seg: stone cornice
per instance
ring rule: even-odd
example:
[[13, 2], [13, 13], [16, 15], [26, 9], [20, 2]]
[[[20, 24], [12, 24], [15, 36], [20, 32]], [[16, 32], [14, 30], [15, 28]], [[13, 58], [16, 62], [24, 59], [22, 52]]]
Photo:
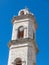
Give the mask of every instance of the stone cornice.
[[15, 20], [26, 19], [27, 18], [35, 20], [34, 19], [36, 18], [34, 16], [30, 14], [25, 14], [27, 15], [15, 16], [13, 17], [12, 22], [12, 24]]
[[26, 43], [30, 42], [34, 44], [36, 50], [36, 54], [38, 52], [38, 48], [36, 44], [35, 40], [28, 38], [24, 38], [26, 39], [21, 39], [15, 40], [11, 40], [8, 45], [9, 49], [11, 46], [12, 45], [17, 45], [15, 44], [19, 45], [17, 44], [23, 44], [24, 42], [28, 42]]

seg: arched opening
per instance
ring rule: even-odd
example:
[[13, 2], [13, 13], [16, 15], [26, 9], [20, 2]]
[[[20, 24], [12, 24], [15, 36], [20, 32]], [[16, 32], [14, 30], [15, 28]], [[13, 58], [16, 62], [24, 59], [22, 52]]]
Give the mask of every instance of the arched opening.
[[20, 15], [24, 15], [24, 11], [22, 11], [21, 10]]
[[24, 27], [22, 26], [21, 25], [18, 29], [18, 38], [23, 38], [24, 36]]
[[16, 58], [15, 62], [14, 60], [15, 64], [16, 65], [22, 65], [22, 60], [20, 58]]

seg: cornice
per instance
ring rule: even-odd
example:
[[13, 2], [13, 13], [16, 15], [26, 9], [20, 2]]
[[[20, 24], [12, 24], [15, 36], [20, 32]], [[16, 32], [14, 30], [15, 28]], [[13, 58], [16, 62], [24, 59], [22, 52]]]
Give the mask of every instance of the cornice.
[[32, 42], [30, 43], [34, 44], [36, 51], [37, 52], [38, 52], [38, 48], [35, 40], [28, 38], [24, 38], [26, 39], [21, 39], [15, 40], [11, 40], [8, 45], [9, 49], [11, 46], [12, 45], [16, 45], [25, 43]]
[[34, 16], [30, 14], [25, 14], [27, 15], [15, 16], [13, 17], [12, 22], [13, 24], [15, 20], [25, 19], [29, 18], [30, 19], [34, 19]]

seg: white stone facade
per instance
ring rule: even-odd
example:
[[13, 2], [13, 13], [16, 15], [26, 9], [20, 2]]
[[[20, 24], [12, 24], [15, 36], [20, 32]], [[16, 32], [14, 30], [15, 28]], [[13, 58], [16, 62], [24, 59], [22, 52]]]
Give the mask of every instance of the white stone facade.
[[17, 46], [16, 44], [11, 46], [10, 49], [9, 54], [9, 58], [8, 65], [15, 65], [13, 63], [16, 58], [21, 58], [22, 60], [22, 65], [31, 65], [29, 64], [33, 65], [33, 63], [36, 63], [35, 56], [35, 50], [34, 45], [30, 42], [21, 44], [19, 43]]

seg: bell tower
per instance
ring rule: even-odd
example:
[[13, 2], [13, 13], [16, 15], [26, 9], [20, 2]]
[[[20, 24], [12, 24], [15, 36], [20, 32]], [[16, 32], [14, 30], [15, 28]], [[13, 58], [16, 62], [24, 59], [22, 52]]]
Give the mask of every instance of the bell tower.
[[37, 25], [35, 19], [34, 14], [33, 14], [27, 9], [22, 9], [18, 12], [18, 16], [13, 17], [12, 22], [13, 26], [12, 37], [10, 43], [9, 41], [9, 45], [8, 45], [10, 50], [9, 51], [8, 65], [36, 65], [36, 54], [38, 51], [38, 50], [36, 42], [36, 29]]

